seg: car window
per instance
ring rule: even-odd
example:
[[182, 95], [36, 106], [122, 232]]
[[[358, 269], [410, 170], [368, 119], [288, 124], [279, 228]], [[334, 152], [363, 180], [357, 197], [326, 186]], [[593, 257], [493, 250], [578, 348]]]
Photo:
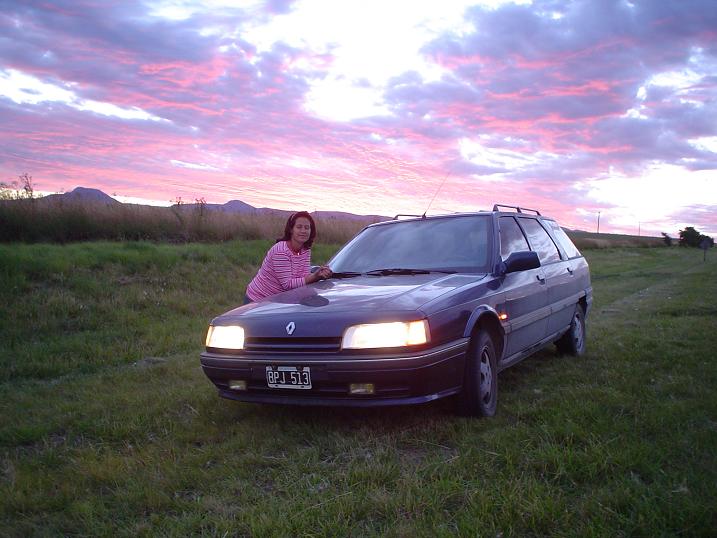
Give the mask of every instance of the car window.
[[547, 232], [536, 219], [530, 218], [520, 218], [519, 221], [527, 236], [532, 249], [537, 253], [542, 264], [560, 260], [560, 255], [557, 247]]
[[544, 220], [545, 225], [546, 225], [565, 252], [568, 258], [580, 257], [581, 253], [561, 227], [553, 220]]
[[334, 272], [364, 272], [377, 269], [396, 268], [448, 270], [467, 272], [488, 272], [489, 258], [489, 237], [490, 217], [483, 215], [477, 215], [402, 221], [368, 227], [364, 230], [336, 254], [329, 264]]
[[502, 217], [499, 219], [501, 250], [501, 257], [504, 261], [513, 252], [530, 250], [528, 243], [522, 231], [513, 217]]

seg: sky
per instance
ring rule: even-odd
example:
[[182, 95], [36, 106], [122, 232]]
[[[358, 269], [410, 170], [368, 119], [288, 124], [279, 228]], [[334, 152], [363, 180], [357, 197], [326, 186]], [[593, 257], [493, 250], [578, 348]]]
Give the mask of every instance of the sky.
[[687, 225], [717, 237], [717, 5], [714, 0], [476, 1], [452, 0], [203, 0], [57, 0], [0, 0], [0, 180], [7, 183], [28, 172], [38, 192], [67, 192], [78, 186], [97, 188], [120, 199], [168, 205], [175, 200], [223, 203], [236, 198], [257, 207], [344, 211], [360, 214], [443, 213], [489, 209], [496, 203], [535, 208], [573, 229], [602, 232], [674, 236]]

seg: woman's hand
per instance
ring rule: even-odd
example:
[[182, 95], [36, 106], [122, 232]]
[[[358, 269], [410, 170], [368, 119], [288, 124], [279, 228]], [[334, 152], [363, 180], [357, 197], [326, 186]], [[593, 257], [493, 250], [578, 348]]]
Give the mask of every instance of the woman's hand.
[[319, 270], [317, 271], [319, 274], [319, 278], [323, 280], [324, 279], [328, 279], [329, 277], [330, 279], [333, 274], [332, 270], [327, 266], [321, 266]]
[[323, 280], [331, 277], [333, 273], [328, 266], [322, 266], [313, 273], [310, 273], [305, 276], [305, 280], [306, 284], [314, 283], [320, 280]]

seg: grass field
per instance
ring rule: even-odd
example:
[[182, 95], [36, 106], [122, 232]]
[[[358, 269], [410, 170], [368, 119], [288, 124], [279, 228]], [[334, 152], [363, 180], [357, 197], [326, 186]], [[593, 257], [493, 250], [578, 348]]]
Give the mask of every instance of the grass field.
[[[557, 356], [551, 347], [500, 375], [499, 413], [494, 419], [476, 420], [455, 417], [449, 402], [384, 410], [339, 410], [258, 406], [222, 400], [200, 370], [198, 358], [208, 319], [237, 304], [270, 242], [250, 241], [220, 244], [82, 243], [68, 245], [0, 245], [0, 534], [10, 536], [185, 536], [190, 534], [212, 536], [714, 536], [717, 525], [717, 364], [716, 260], [695, 249], [610, 249], [589, 251], [596, 304], [588, 319], [588, 353], [580, 359]], [[313, 261], [325, 261], [336, 247], [317, 245]]]

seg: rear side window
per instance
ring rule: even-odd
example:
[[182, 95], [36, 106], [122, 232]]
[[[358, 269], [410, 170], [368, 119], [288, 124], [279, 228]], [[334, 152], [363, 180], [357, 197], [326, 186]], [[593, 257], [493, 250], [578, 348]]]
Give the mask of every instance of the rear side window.
[[560, 260], [560, 254], [557, 247], [547, 232], [536, 219], [528, 218], [520, 218], [520, 223], [526, 234], [533, 251], [537, 253], [542, 264], [544, 264]]
[[499, 220], [501, 248], [501, 257], [504, 261], [513, 252], [530, 250], [528, 243], [522, 231], [513, 217], [501, 217]]
[[560, 226], [555, 221], [549, 220], [545, 220], [544, 222], [565, 252], [568, 258], [573, 258], [582, 256], [580, 252]]

